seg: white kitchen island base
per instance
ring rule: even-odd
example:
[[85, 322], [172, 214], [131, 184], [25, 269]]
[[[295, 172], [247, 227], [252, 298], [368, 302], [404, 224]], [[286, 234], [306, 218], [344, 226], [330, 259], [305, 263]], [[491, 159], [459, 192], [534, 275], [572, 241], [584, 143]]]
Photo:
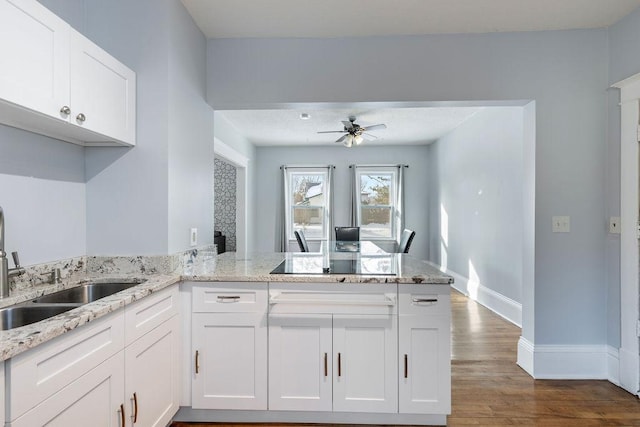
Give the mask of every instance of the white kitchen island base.
[[288, 411], [254, 411], [193, 409], [189, 407], [181, 407], [173, 419], [174, 421], [193, 422], [222, 422], [245, 423], [293, 423], [370, 424], [420, 425], [447, 425], [447, 415], [402, 414], [392, 413], [366, 413], [332, 412]]

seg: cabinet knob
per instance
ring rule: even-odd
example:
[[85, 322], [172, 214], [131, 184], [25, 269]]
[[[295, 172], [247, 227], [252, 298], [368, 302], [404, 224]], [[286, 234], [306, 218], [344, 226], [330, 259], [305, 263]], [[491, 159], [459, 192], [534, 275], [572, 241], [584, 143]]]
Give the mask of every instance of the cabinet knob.
[[79, 113], [76, 118], [76, 120], [82, 123], [86, 121], [86, 117], [83, 113]]
[[71, 110], [70, 107], [66, 106], [62, 106], [64, 107], [61, 107], [60, 112], [61, 113], [65, 115], [67, 115], [71, 114]]

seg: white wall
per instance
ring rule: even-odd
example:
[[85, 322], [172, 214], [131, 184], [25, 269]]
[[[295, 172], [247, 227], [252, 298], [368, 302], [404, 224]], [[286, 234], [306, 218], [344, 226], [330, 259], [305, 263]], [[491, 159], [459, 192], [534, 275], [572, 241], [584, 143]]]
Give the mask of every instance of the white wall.
[[411, 247], [411, 255], [421, 259], [428, 259], [428, 191], [427, 146], [377, 147], [362, 146], [349, 149], [342, 146], [290, 147], [257, 147], [256, 170], [258, 178], [256, 189], [256, 204], [257, 208], [256, 225], [257, 249], [261, 251], [275, 251], [276, 218], [277, 206], [282, 183], [280, 166], [288, 164], [332, 164], [336, 166], [334, 173], [334, 222], [336, 226], [349, 224], [350, 184], [349, 164], [408, 164], [409, 168], [405, 169], [405, 222], [407, 227], [417, 231]]
[[[430, 260], [518, 303], [522, 303], [523, 195], [522, 161], [523, 151], [523, 109], [518, 107], [489, 107], [481, 110], [450, 133], [429, 146], [429, 176]], [[467, 289], [476, 298], [477, 289]]]
[[[605, 170], [605, 91], [607, 84], [607, 30], [577, 30], [518, 33], [336, 39], [208, 40], [208, 101], [216, 109], [280, 105], [295, 102], [498, 100], [534, 100], [536, 107], [535, 301], [527, 301], [535, 312], [535, 327], [523, 324], [523, 336], [534, 344], [602, 344], [606, 342], [606, 296], [604, 252], [606, 235], [604, 182]], [[572, 233], [560, 234], [551, 233], [552, 215], [570, 215]]]

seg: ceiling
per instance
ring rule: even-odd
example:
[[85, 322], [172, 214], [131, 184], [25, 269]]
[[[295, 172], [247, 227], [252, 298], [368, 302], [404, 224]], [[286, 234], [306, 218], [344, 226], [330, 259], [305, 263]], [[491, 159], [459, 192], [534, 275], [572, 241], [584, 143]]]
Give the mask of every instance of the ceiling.
[[640, 5], [640, 0], [181, 0], [207, 38], [317, 37], [322, 38], [409, 35], [448, 33], [475, 33], [600, 28], [612, 25]]
[[[369, 132], [379, 138], [363, 143], [368, 146], [385, 145], [423, 145], [431, 143], [453, 130], [483, 107], [431, 107], [429, 108], [387, 108], [366, 110], [350, 109], [334, 109], [302, 110], [298, 109], [217, 111], [216, 113], [227, 119], [244, 137], [257, 146], [315, 146], [319, 145], [334, 146], [341, 146], [334, 141], [344, 134], [338, 133], [318, 134], [317, 131], [343, 130], [342, 120], [347, 120], [350, 115], [356, 115], [356, 123], [364, 127], [377, 124], [386, 124], [388, 129], [376, 130]], [[301, 120], [300, 115], [305, 112], [311, 116], [308, 120]]]
[[[640, 0], [181, 0], [207, 38], [317, 37], [322, 38], [412, 35], [447, 33], [472, 33], [557, 30], [608, 27], [640, 6]], [[385, 123], [388, 129], [371, 132], [379, 138], [365, 144], [370, 145], [402, 144], [406, 145], [427, 144], [450, 132], [478, 111], [477, 107], [351, 109], [337, 107], [332, 109], [249, 110], [217, 111], [251, 142], [260, 146], [319, 145], [331, 146], [342, 134], [316, 134], [322, 130], [343, 130], [342, 120], [353, 114], [361, 126]], [[312, 115], [310, 120], [300, 120], [299, 115], [306, 112]]]

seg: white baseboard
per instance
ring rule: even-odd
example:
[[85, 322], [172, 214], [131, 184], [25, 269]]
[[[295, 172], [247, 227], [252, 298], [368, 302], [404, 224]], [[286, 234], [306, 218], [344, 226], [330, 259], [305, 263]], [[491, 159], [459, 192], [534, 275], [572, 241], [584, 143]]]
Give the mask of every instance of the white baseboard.
[[517, 364], [530, 375], [534, 377], [534, 347], [532, 343], [523, 337], [521, 336], [518, 342], [517, 355]]
[[607, 346], [607, 362], [608, 380], [615, 385], [620, 386], [620, 382], [619, 369], [620, 365], [619, 358], [619, 352], [617, 348], [611, 346]]
[[443, 269], [437, 264], [427, 261], [427, 263], [453, 277], [454, 281], [452, 287], [471, 299], [488, 308], [497, 314], [520, 328], [522, 327], [522, 305], [515, 301], [481, 284], [475, 283], [470, 284], [470, 279], [450, 270]]
[[619, 353], [619, 379], [620, 387], [636, 395], [640, 395], [640, 391], [638, 389], [639, 380], [637, 367], [639, 362], [639, 356], [636, 352], [631, 352], [624, 348], [620, 348]]
[[605, 345], [534, 345], [534, 378], [539, 379], [609, 379], [608, 365], [609, 361], [609, 346]]

